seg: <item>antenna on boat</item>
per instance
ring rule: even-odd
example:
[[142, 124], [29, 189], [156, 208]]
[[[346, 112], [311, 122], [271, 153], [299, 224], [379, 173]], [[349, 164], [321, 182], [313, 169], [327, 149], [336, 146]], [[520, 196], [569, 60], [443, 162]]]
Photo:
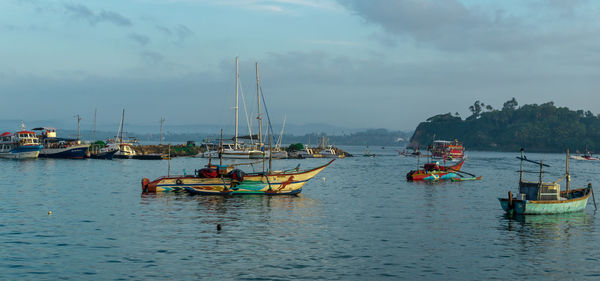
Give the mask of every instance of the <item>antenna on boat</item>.
[[170, 163], [171, 159], [170, 150], [171, 146], [169, 143], [168, 148], [168, 177], [170, 177]]

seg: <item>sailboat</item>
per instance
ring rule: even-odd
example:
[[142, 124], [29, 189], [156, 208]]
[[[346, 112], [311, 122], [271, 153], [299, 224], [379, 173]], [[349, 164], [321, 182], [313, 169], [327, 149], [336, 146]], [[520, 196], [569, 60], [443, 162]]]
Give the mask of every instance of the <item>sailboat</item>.
[[[258, 108], [258, 115], [256, 119], [258, 120], [258, 133], [256, 136], [252, 135], [251, 126], [249, 126], [250, 134], [247, 136], [239, 136], [239, 63], [239, 59], [237, 56], [235, 62], [236, 67], [235, 100], [234, 132], [233, 143], [223, 144], [223, 147], [221, 151], [210, 150], [208, 145], [207, 147], [207, 151], [203, 153], [203, 157], [209, 158], [215, 158], [219, 157], [233, 159], [258, 159], [269, 158], [272, 152], [274, 158], [287, 158], [287, 152], [280, 149], [271, 152], [265, 149], [262, 134], [262, 122], [261, 107], [264, 101], [261, 97], [260, 79], [258, 67], [258, 63], [256, 63], [257, 102]], [[252, 142], [256, 139], [256, 143], [247, 144], [239, 141], [241, 139], [248, 139]]]
[[107, 143], [110, 148], [119, 150], [112, 156], [115, 158], [126, 159], [130, 159], [134, 158], [137, 154], [133, 147], [136, 140], [131, 140], [125, 141], [123, 138], [124, 115], [125, 109], [122, 109], [122, 117], [120, 121], [119, 128], [114, 140], [108, 140]]
[[[203, 195], [236, 195], [249, 194], [272, 195], [293, 195], [298, 194], [302, 191], [302, 187], [311, 179], [332, 163], [335, 159], [323, 165], [310, 169], [304, 170], [300, 170], [299, 165], [293, 169], [278, 171], [272, 170], [271, 163], [272, 156], [268, 160], [268, 169], [265, 170], [265, 163], [266, 159], [263, 159], [263, 172], [247, 173], [235, 167], [244, 164], [223, 165], [223, 158], [219, 156], [219, 165], [212, 164], [210, 159], [208, 165], [204, 168], [195, 171], [195, 175], [183, 175], [171, 176], [169, 171], [167, 176], [158, 178], [152, 181], [147, 178], [143, 178], [141, 182], [142, 188], [142, 192], [148, 192], [153, 193], [157, 192], [186, 191], [192, 194]], [[222, 132], [219, 151], [223, 152]], [[269, 136], [269, 151], [272, 147], [271, 136]]]

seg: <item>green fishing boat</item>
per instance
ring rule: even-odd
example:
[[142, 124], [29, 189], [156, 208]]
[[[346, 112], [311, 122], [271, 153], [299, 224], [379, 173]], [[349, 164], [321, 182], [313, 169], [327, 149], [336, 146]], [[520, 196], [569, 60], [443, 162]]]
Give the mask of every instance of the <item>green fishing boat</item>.
[[[583, 211], [587, 204], [589, 197], [594, 196], [591, 182], [586, 187], [575, 189], [570, 189], [569, 158], [569, 152], [567, 149], [566, 171], [565, 175], [559, 179], [553, 182], [543, 182], [542, 177], [544, 167], [551, 167], [540, 161], [534, 161], [526, 158], [521, 149], [521, 157], [517, 157], [521, 162], [519, 186], [519, 192], [515, 198], [509, 190], [507, 198], [498, 198], [502, 207], [506, 212], [519, 215], [533, 215], [556, 214]], [[524, 171], [522, 166], [524, 161], [539, 165], [539, 178], [537, 182], [523, 180]], [[559, 183], [562, 179], [566, 181], [566, 189], [562, 191]], [[595, 198], [594, 200], [594, 206], [596, 206]]]

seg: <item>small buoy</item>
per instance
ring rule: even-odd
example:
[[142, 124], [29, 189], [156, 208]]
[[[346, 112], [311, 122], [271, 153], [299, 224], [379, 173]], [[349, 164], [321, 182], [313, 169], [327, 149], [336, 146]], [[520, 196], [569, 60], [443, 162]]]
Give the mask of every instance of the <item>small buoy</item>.
[[222, 228], [221, 224], [217, 224], [217, 229], [219, 232]]
[[324, 177], [323, 176], [322, 181], [326, 181], [326, 178]]
[[51, 215], [52, 213], [52, 211], [48, 211], [48, 215]]

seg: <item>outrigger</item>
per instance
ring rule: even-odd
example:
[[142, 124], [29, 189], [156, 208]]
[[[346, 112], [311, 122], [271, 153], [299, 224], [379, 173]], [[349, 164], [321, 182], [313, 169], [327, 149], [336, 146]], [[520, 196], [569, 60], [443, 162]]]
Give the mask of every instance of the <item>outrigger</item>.
[[[171, 176], [161, 177], [153, 181], [146, 178], [142, 178], [142, 188], [143, 192], [186, 191], [193, 194], [210, 195], [260, 194], [267, 195], [291, 195], [301, 193], [303, 185], [332, 163], [335, 159], [330, 161], [326, 164], [312, 169], [304, 170], [299, 170], [299, 165], [294, 169], [282, 171], [273, 171], [271, 168], [271, 158], [268, 159], [269, 163], [269, 168], [265, 171], [265, 167], [264, 163], [266, 159], [262, 159], [263, 165], [263, 172], [246, 173], [243, 171], [234, 167], [237, 165], [223, 165], [222, 158], [221, 152], [219, 155], [219, 165], [212, 165], [210, 158], [208, 164], [205, 168], [195, 171], [195, 175]], [[223, 152], [222, 139], [222, 131], [221, 133], [221, 143], [219, 151]]]

